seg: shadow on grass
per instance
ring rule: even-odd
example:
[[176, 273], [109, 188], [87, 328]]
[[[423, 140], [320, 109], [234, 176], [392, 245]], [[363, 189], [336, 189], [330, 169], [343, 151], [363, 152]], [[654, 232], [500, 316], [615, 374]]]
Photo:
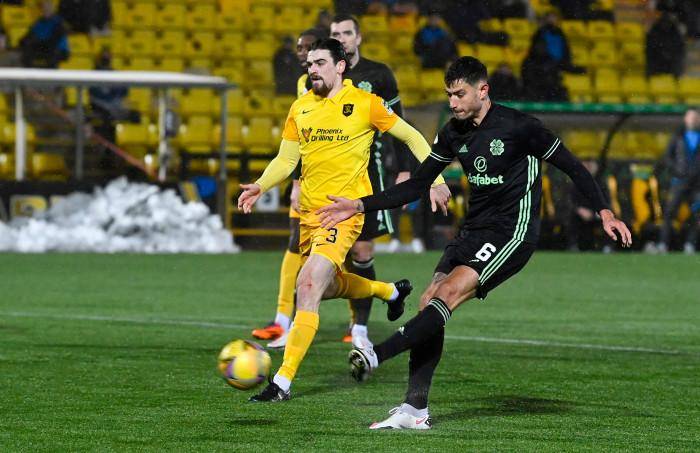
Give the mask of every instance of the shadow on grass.
[[480, 407], [466, 407], [462, 410], [457, 410], [440, 415], [440, 420], [457, 420], [481, 417], [506, 416], [533, 415], [542, 415], [563, 414], [573, 411], [575, 403], [568, 401], [537, 398], [513, 395], [499, 395], [488, 398], [476, 399], [464, 401], [465, 406], [473, 406], [475, 402]]

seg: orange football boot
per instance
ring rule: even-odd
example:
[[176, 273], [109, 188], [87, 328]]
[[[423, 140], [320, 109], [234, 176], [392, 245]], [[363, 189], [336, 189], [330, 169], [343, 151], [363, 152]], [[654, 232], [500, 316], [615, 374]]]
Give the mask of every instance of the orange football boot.
[[274, 340], [280, 337], [284, 333], [284, 329], [278, 324], [274, 323], [271, 323], [263, 328], [259, 328], [252, 331], [252, 336], [257, 339], [264, 340]]

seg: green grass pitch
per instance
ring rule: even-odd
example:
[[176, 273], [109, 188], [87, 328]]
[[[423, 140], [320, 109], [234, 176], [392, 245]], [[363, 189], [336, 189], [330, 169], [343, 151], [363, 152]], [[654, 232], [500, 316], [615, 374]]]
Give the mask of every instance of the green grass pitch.
[[[257, 405], [246, 402], [251, 393], [230, 389], [215, 373], [217, 351], [232, 338], [248, 338], [251, 329], [271, 319], [274, 311], [281, 253], [250, 253], [229, 256], [49, 255], [0, 255], [0, 451], [495, 451], [700, 451], [700, 259], [678, 255], [657, 256], [536, 253], [523, 272], [492, 292], [486, 302], [473, 301], [460, 308], [448, 323], [445, 353], [436, 374], [430, 401], [434, 427], [430, 432], [370, 432], [366, 427], [402, 400], [406, 382], [407, 354], [386, 363], [366, 384], [356, 385], [347, 374], [347, 346], [339, 342], [349, 317], [346, 301], [324, 301], [319, 331], [294, 384], [292, 400], [280, 405]], [[403, 321], [409, 318], [439, 254], [378, 256], [377, 273], [386, 280], [410, 277], [417, 288]], [[375, 302], [369, 336], [379, 342], [401, 324], [386, 322], [383, 305]], [[281, 353], [272, 353], [274, 370], [281, 363]]]

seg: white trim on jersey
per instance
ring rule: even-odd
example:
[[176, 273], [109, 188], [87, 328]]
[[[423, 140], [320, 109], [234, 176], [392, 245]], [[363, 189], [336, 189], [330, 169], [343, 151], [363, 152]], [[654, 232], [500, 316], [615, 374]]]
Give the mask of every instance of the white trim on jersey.
[[431, 157], [438, 161], [446, 163], [450, 163], [453, 161], [453, 157], [449, 159], [443, 156], [441, 156], [433, 152], [432, 151], [429, 155], [429, 157]]
[[561, 141], [557, 138], [552, 145], [548, 151], [543, 155], [542, 159], [545, 160], [552, 156], [555, 151], [561, 143]]

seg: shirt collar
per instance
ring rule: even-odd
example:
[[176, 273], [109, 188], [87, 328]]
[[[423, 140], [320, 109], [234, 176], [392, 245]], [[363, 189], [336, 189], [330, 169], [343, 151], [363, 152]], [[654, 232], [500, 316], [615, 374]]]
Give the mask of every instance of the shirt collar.
[[352, 79], [347, 78], [343, 80], [343, 87], [336, 95], [331, 98], [321, 98], [320, 96], [316, 96], [317, 101], [327, 100], [336, 104], [338, 104], [346, 94], [350, 91], [350, 87], [353, 87]]

